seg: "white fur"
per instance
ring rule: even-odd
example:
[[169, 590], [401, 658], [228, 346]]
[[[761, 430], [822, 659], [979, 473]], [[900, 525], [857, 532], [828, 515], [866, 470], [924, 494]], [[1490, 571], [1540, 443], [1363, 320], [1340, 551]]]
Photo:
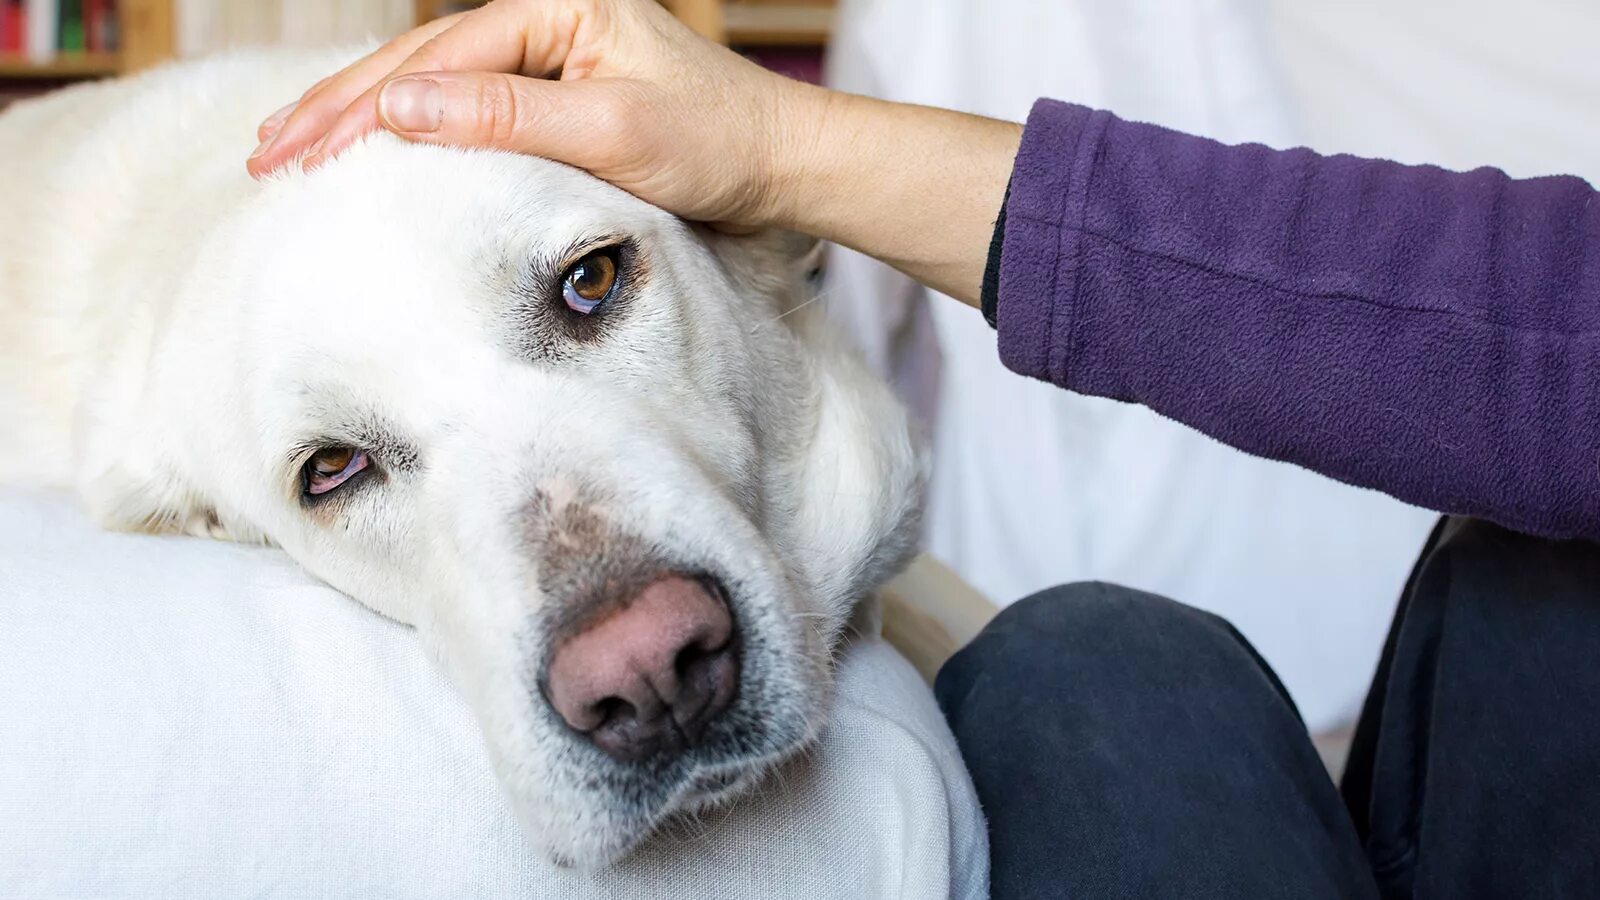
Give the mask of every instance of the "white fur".
[[[831, 655], [855, 606], [909, 556], [921, 473], [902, 410], [798, 300], [791, 255], [780, 236], [735, 238], [698, 230], [576, 170], [528, 157], [413, 146], [383, 136], [357, 146], [322, 171], [253, 183], [242, 169], [259, 119], [349, 55], [239, 55], [62, 92], [0, 114], [0, 430], [0, 480], [73, 487], [105, 527], [276, 543], [312, 572], [378, 612], [412, 624], [476, 710], [497, 769], [534, 844], [552, 857], [594, 867], [621, 855], [668, 816], [730, 798], [815, 737], [829, 703]], [[526, 537], [528, 502], [538, 490], [556, 507], [581, 502], [611, 526], [727, 577], [746, 644], [746, 678], [730, 719], [750, 726], [744, 749], [644, 773], [610, 761], [561, 726], [534, 687], [551, 606]], [[599, 341], [562, 344], [545, 356], [516, 352], [510, 281], [523, 266], [595, 234], [630, 238], [649, 264], [647, 284]], [[371, 417], [404, 436], [418, 457], [410, 471], [390, 470], [327, 515], [303, 507], [294, 447], [339, 435]]]

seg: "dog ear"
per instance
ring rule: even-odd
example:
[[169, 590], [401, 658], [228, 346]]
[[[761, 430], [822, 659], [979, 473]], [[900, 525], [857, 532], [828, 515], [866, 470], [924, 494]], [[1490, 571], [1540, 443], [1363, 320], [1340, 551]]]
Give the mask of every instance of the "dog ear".
[[920, 536], [920, 515], [924, 499], [925, 455], [905, 408], [862, 359], [813, 298], [807, 282], [821, 260], [822, 246], [814, 239], [778, 229], [735, 235], [696, 225], [720, 265], [743, 294], [761, 293], [775, 315], [764, 316], [764, 321], [781, 321], [798, 354], [793, 368], [781, 375], [781, 389], [806, 408], [796, 419], [804, 426], [772, 461], [770, 479], [792, 513], [777, 524], [777, 539], [812, 592], [842, 614], [903, 568], [914, 555]]
[[793, 513], [783, 525], [793, 557], [815, 593], [840, 610], [860, 602], [911, 562], [921, 537], [921, 514], [925, 498], [926, 462], [924, 442], [904, 406], [870, 369], [826, 315], [793, 316], [794, 332], [808, 359], [812, 382], [807, 393], [809, 431], [792, 448], [800, 457], [786, 469]]
[[749, 232], [732, 232], [701, 224], [692, 226], [700, 239], [712, 252], [719, 265], [744, 292], [755, 294], [771, 301], [776, 312], [785, 313], [811, 293], [804, 288], [820, 266], [823, 250], [822, 241], [795, 232], [772, 228]]
[[692, 227], [696, 233], [718, 256], [725, 265], [755, 261], [783, 266], [793, 266], [804, 260], [821, 246], [822, 240], [796, 232], [778, 228], [765, 228], [746, 231], [730, 230], [702, 223], [693, 223]]

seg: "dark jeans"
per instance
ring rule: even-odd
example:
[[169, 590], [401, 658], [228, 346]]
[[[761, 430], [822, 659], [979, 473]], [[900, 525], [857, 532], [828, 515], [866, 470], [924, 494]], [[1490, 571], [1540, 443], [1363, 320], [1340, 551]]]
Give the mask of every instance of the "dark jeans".
[[1532, 539], [1480, 522], [1451, 520], [1435, 530], [1407, 585], [1357, 731], [1341, 794], [1329, 779], [1287, 693], [1250, 645], [1225, 620], [1159, 597], [1105, 584], [1074, 585], [1042, 592], [1009, 608], [940, 671], [936, 691], [971, 770], [990, 825], [994, 898], [1077, 897], [1369, 898], [1600, 898], [1600, 545]]

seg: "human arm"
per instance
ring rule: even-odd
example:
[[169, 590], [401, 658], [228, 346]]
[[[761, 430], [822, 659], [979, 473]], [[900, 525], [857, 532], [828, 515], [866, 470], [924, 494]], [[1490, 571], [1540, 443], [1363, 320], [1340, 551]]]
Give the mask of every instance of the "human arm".
[[777, 226], [828, 239], [887, 261], [924, 283], [976, 305], [986, 250], [1021, 133], [1020, 125], [938, 109], [897, 104], [835, 92], [783, 78], [693, 34], [656, 3], [633, 0], [497, 0], [482, 9], [422, 26], [314, 87], [262, 128], [263, 144], [248, 164], [256, 176], [299, 161], [314, 168], [365, 133], [384, 127], [414, 141], [507, 149], [567, 161], [679, 215], [735, 228]]

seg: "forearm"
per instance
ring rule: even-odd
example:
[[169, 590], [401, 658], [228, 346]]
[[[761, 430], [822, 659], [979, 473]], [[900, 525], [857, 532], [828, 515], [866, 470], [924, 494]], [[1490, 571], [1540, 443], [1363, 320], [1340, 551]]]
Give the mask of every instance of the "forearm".
[[799, 89], [785, 115], [794, 126], [779, 146], [773, 168], [772, 224], [830, 240], [887, 262], [929, 287], [976, 306], [986, 255], [1022, 133], [1021, 125], [941, 109], [889, 102], [810, 87]]
[[1287, 461], [1441, 511], [1474, 515], [1543, 535], [1600, 537], [1600, 207], [1590, 186], [1571, 177], [1516, 181], [1490, 169], [1467, 173], [1248, 145], [1232, 147], [1074, 107], [1041, 105], [1030, 120], [1008, 206], [998, 308], [1001, 354], [1010, 367], [1084, 393], [1138, 402], [1246, 451]]

